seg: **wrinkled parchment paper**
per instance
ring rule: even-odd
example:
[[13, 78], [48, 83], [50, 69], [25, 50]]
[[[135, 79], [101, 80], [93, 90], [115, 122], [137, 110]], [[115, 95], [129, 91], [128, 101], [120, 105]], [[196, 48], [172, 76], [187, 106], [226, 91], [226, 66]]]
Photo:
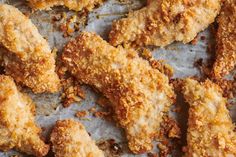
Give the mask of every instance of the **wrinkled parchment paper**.
[[[158, 59], [163, 59], [175, 69], [174, 78], [182, 78], [188, 76], [201, 75], [198, 69], [194, 65], [195, 61], [203, 57], [204, 61], [211, 56], [207, 52], [207, 46], [210, 41], [211, 43], [211, 36], [208, 29], [198, 36], [205, 36], [206, 40], [199, 40], [196, 45], [177, 43], [172, 44], [164, 48], [155, 48], [152, 52], [153, 56]], [[94, 106], [99, 107], [95, 102], [98, 97], [91, 88], [84, 86], [83, 88], [86, 92], [86, 99], [78, 104], [74, 104], [67, 108], [63, 108], [59, 98], [60, 94], [46, 94], [34, 95], [28, 90], [26, 90], [34, 100], [37, 106], [37, 111], [36, 121], [43, 129], [43, 133], [47, 140], [51, 129], [56, 120], [71, 118], [78, 120], [75, 116], [76, 111], [83, 110], [87, 110]], [[88, 24], [80, 29], [83, 30], [96, 32], [105, 39], [107, 39], [109, 30], [110, 30], [112, 21], [122, 17], [129, 11], [141, 8], [145, 3], [145, 1], [139, 0], [127, 0], [123, 3], [116, 0], [107, 0], [104, 4], [90, 12], [88, 16]], [[51, 22], [52, 17], [61, 12], [67, 12], [68, 16], [77, 14], [62, 7], [57, 7], [49, 11], [38, 11], [30, 15], [30, 17], [39, 30], [42, 35], [47, 38], [52, 48], [56, 47], [60, 52], [63, 46], [67, 41], [76, 36], [79, 32], [74, 34], [73, 37], [64, 38], [62, 34]], [[136, 156], [129, 153], [127, 149], [126, 142], [123, 131], [113, 123], [100, 118], [96, 118], [90, 115], [84, 120], [80, 120], [85, 125], [87, 130], [91, 135], [93, 139], [97, 141], [109, 139], [114, 139], [123, 147], [125, 147], [122, 157], [132, 157]], [[0, 2], [10, 4], [15, 6], [24, 12], [29, 12], [29, 8], [24, 0], [0, 0]], [[185, 111], [176, 116], [180, 124], [186, 132], [187, 114], [187, 109]], [[20, 154], [14, 151], [8, 152], [0, 152], [0, 157], [7, 157], [13, 155]], [[176, 150], [176, 154], [172, 156], [181, 156], [180, 150]], [[178, 103], [185, 105], [183, 99], [179, 98]], [[146, 154], [142, 155], [136, 155], [138, 157], [145, 157]], [[231, 108], [232, 113], [236, 109]], [[236, 120], [235, 115], [232, 119]], [[22, 153], [21, 156], [25, 156]]]

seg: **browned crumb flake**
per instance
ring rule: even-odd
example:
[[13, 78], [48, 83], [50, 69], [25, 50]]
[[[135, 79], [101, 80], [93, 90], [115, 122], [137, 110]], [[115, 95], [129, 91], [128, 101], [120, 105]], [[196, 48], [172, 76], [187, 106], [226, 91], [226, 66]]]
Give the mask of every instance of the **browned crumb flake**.
[[82, 111], [77, 111], [75, 115], [77, 118], [82, 118], [88, 115], [88, 112], [85, 110], [80, 110]]
[[181, 131], [178, 125], [177, 121], [170, 117], [164, 117], [164, 120], [161, 126], [162, 127], [161, 136], [167, 136], [169, 138], [175, 138], [180, 139], [181, 133]]
[[192, 45], [197, 45], [197, 44], [199, 40], [198, 35], [190, 42]]
[[113, 118], [113, 114], [114, 112], [112, 108], [111, 103], [108, 99], [103, 96], [101, 96], [97, 99], [96, 103], [106, 111], [96, 111], [96, 109], [91, 108], [91, 111], [95, 117], [103, 118], [110, 121], [114, 120]]
[[109, 139], [107, 140], [103, 140], [98, 142], [97, 144], [100, 149], [104, 151], [105, 155], [109, 157], [119, 157], [123, 154], [123, 150], [121, 146], [113, 139]]
[[111, 102], [106, 98], [104, 96], [100, 96], [96, 102], [99, 106], [103, 107], [107, 107], [111, 106]]
[[96, 111], [96, 107], [91, 107], [91, 108], [87, 110], [91, 113], [97, 112]]
[[159, 155], [161, 156], [159, 157], [167, 157], [170, 153], [171, 155], [171, 150], [169, 146], [168, 147], [168, 142], [164, 141], [166, 142], [162, 142], [157, 145], [160, 151]]
[[174, 75], [174, 69], [168, 64], [167, 64], [165, 60], [158, 60], [154, 58], [149, 50], [145, 48], [140, 48], [142, 49], [138, 51], [141, 51], [141, 57], [142, 57], [147, 60], [148, 60], [150, 64], [154, 69], [158, 69], [161, 72], [166, 75], [170, 78]]
[[75, 78], [70, 75], [71, 74], [67, 74], [67, 69], [62, 65], [64, 64], [59, 63], [60, 65], [59, 66], [58, 73], [59, 77], [61, 80], [62, 89], [62, 93], [61, 97], [63, 106], [65, 107], [69, 107], [72, 103], [77, 102], [77, 103], [79, 102], [86, 97], [84, 92], [81, 88], [81, 86], [79, 82], [74, 79]]
[[82, 11], [74, 14], [70, 16], [68, 16], [65, 12], [56, 14], [57, 15], [52, 16], [52, 22], [54, 26], [55, 27], [59, 29], [63, 34], [63, 37], [69, 37], [73, 36], [76, 32], [79, 32], [81, 28], [85, 27], [85, 26], [87, 23], [87, 16], [89, 12], [85, 10]]
[[161, 128], [160, 135], [158, 136], [162, 137], [161, 141], [157, 145], [160, 151], [159, 155], [161, 156], [159, 157], [166, 157], [171, 154], [174, 149], [174, 147], [177, 147], [178, 143], [176, 142], [180, 141], [181, 135], [181, 131], [179, 126], [177, 122], [177, 121], [172, 118], [168, 116], [167, 115], [164, 119], [163, 123], [161, 124]]
[[147, 152], [147, 157], [158, 157], [158, 154], [157, 153], [153, 153], [149, 152], [148, 154]]
[[178, 92], [180, 92], [182, 89], [183, 84], [183, 80], [178, 78], [174, 78], [176, 79], [171, 79], [170, 82], [173, 86], [175, 91]]
[[170, 78], [174, 75], [174, 71], [172, 67], [168, 64], [166, 64], [164, 60], [157, 60], [154, 59], [150, 60], [150, 63], [153, 68], [157, 69], [164, 74]]

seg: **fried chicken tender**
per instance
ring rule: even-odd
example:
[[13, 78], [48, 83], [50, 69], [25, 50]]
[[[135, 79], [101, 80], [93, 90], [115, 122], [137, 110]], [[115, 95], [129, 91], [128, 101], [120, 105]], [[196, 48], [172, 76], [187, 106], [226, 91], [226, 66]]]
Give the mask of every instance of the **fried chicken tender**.
[[16, 82], [24, 85], [31, 88], [35, 93], [50, 92], [55, 92], [59, 90], [59, 85], [60, 81], [55, 71], [55, 59], [46, 40], [40, 35], [37, 29], [29, 19], [16, 8], [12, 6], [4, 4], [0, 4], [0, 43], [6, 48], [1, 48], [0, 53], [3, 59], [3, 63], [2, 63], [5, 68], [6, 74], [12, 76]]
[[230, 117], [229, 112], [226, 107], [226, 99], [222, 96], [222, 92], [220, 88], [215, 84], [208, 80], [203, 83], [199, 83], [196, 81], [191, 79], [187, 79], [184, 83], [183, 93], [186, 100], [190, 105], [189, 114], [188, 126], [187, 141], [187, 148], [186, 157], [230, 157], [236, 156], [236, 134], [233, 130], [235, 128]]
[[54, 6], [63, 6], [63, 5], [67, 7], [71, 10], [80, 11], [84, 9], [90, 11], [96, 6], [102, 3], [104, 1], [102, 0], [28, 0], [29, 2], [30, 7], [35, 10], [42, 10], [46, 9], [47, 10]]
[[221, 0], [152, 0], [148, 2], [147, 6], [137, 11], [129, 13], [128, 17], [114, 22], [112, 25], [111, 31], [109, 35], [110, 43], [115, 46], [122, 44], [130, 44], [134, 46], [154, 45], [163, 47], [175, 41], [182, 41], [183, 43], [187, 43], [193, 40], [199, 32], [207, 28], [209, 24], [213, 23], [221, 7]]
[[103, 152], [99, 149], [86, 131], [84, 126], [80, 123], [70, 119], [66, 120], [57, 121], [52, 132], [50, 137], [52, 144], [52, 150], [55, 154], [55, 157], [104, 157], [104, 156]]
[[121, 126], [121, 127], [125, 129], [129, 147], [132, 152], [137, 154], [146, 152], [152, 149], [152, 140], [159, 132], [161, 123], [163, 119], [163, 114], [168, 111], [170, 106], [174, 102], [175, 95], [172, 88], [169, 84], [168, 77], [163, 74], [156, 69], [153, 69], [147, 61], [138, 56], [137, 52], [133, 50], [126, 50], [120, 47], [116, 48], [110, 45], [100, 37], [93, 33], [88, 33], [84, 32], [75, 39], [67, 44], [62, 55], [62, 60], [72, 74], [83, 83], [93, 86], [106, 96], [112, 104], [115, 114], [116, 119]]
[[216, 54], [216, 60], [213, 67], [214, 77], [219, 78], [220, 78], [227, 74], [232, 70], [233, 70], [236, 64], [236, 1], [234, 0], [226, 0], [218, 19], [217, 20], [218, 24], [218, 28], [216, 36], [217, 49]]
[[8, 151], [11, 149], [16, 149], [20, 151], [31, 155], [38, 156], [45, 156], [49, 150], [49, 146], [44, 143], [40, 138], [39, 134], [41, 133], [41, 129], [35, 124], [34, 120], [34, 116], [35, 106], [32, 100], [25, 94], [18, 91], [16, 86], [12, 78], [4, 75], [0, 75], [0, 151]]

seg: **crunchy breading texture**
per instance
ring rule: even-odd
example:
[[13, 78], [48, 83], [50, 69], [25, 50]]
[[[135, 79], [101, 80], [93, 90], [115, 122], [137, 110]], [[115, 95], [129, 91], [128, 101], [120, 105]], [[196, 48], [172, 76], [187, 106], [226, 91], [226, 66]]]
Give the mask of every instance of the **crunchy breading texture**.
[[84, 83], [92, 86], [98, 89], [102, 93], [111, 101], [115, 114], [115, 116], [118, 122], [125, 130], [128, 141], [128, 144], [131, 151], [136, 154], [143, 153], [152, 149], [152, 140], [159, 132], [164, 113], [168, 111], [170, 106], [173, 102], [175, 95], [172, 88], [169, 84], [168, 77], [161, 73], [156, 69], [152, 68], [147, 61], [138, 56], [137, 52], [130, 50], [126, 50], [122, 48], [116, 48], [110, 45], [100, 37], [93, 33], [88, 33], [84, 32], [75, 39], [67, 44], [62, 55], [62, 60], [72, 74], [79, 80]]
[[115, 46], [122, 44], [131, 44], [136, 46], [151, 45], [159, 46], [163, 47], [175, 41], [182, 41], [183, 43], [187, 43], [193, 40], [199, 32], [207, 28], [209, 24], [213, 23], [220, 9], [221, 5], [221, 0], [153, 0], [148, 2], [147, 6], [137, 11], [129, 13], [128, 17], [115, 21], [112, 25], [111, 31], [109, 35], [110, 43]]
[[89, 10], [89, 11], [93, 9], [96, 6], [102, 3], [104, 1], [102, 0], [28, 0], [30, 7], [35, 10], [42, 10], [46, 9], [47, 10], [54, 6], [63, 6], [63, 5], [67, 7], [71, 10], [80, 11], [84, 9]]
[[186, 157], [223, 157], [236, 156], [236, 134], [233, 130], [235, 128], [230, 117], [229, 112], [226, 107], [226, 99], [222, 96], [222, 92], [220, 88], [209, 80], [207, 80], [203, 83], [198, 83], [197, 81], [190, 79], [186, 79], [184, 83], [183, 93], [186, 100], [190, 104], [188, 124], [187, 143], [187, 148]]
[[220, 78], [227, 74], [232, 70], [233, 70], [236, 64], [236, 1], [234, 0], [226, 0], [224, 5], [223, 6], [220, 14], [217, 20], [218, 24], [218, 28], [216, 36], [217, 51], [216, 52], [216, 60], [213, 67], [214, 77], [219, 78]]
[[28, 18], [23, 14], [16, 8], [12, 6], [4, 4], [0, 4], [0, 43], [7, 49], [1, 48], [1, 52], [0, 52], [3, 57], [3, 63], [2, 63], [5, 68], [6, 74], [12, 76], [16, 82], [24, 85], [31, 88], [35, 93], [50, 92], [54, 92], [58, 91], [59, 87], [59, 79], [55, 71], [55, 59], [46, 40], [40, 35], [37, 29], [34, 25], [29, 18]]
[[99, 149], [86, 131], [85, 127], [82, 124], [71, 119], [67, 119], [69, 120], [61, 120], [56, 122], [56, 124], [53, 129], [50, 139], [52, 143], [52, 150], [55, 154], [55, 157], [104, 157], [104, 156], [103, 152]]
[[20, 151], [31, 155], [38, 156], [45, 156], [49, 150], [49, 146], [44, 143], [40, 138], [41, 129], [35, 124], [34, 120], [34, 116], [35, 106], [32, 100], [25, 94], [18, 91], [16, 86], [12, 78], [8, 76], [0, 75], [0, 151], [8, 151], [11, 149], [16, 149]]

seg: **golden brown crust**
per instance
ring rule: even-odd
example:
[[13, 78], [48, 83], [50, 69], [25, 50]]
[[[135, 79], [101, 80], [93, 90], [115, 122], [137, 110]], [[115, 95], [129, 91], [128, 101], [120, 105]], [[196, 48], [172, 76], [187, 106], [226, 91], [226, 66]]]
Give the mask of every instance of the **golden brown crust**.
[[197, 81], [190, 79], [186, 79], [184, 83], [183, 93], [186, 100], [190, 104], [188, 125], [187, 142], [188, 143], [186, 153], [186, 157], [195, 157], [199, 156], [204, 157], [221, 157], [236, 156], [236, 135], [234, 131], [234, 126], [230, 117], [229, 112], [226, 107], [226, 100], [227, 99], [223, 98], [221, 89], [215, 84], [208, 80], [203, 83], [198, 83]]
[[232, 70], [233, 70], [236, 64], [236, 1], [234, 0], [226, 0], [222, 8], [222, 10], [217, 20], [218, 24], [218, 28], [216, 36], [217, 47], [216, 56], [216, 60], [213, 67], [214, 77], [217, 78], [221, 78], [227, 74]]
[[0, 4], [0, 43], [6, 48], [1, 48], [0, 55], [3, 55], [3, 65], [5, 68], [6, 74], [12, 76], [16, 82], [24, 85], [31, 88], [35, 93], [50, 92], [55, 92], [59, 90], [59, 79], [55, 71], [55, 61], [54, 56], [51, 52], [50, 48], [47, 42], [39, 33], [37, 29], [30, 20], [17, 9], [12, 6], [4, 4]]
[[14, 148], [25, 153], [36, 156], [45, 156], [48, 152], [49, 146], [44, 143], [40, 138], [39, 134], [41, 133], [41, 129], [35, 124], [34, 119], [34, 114], [35, 106], [31, 99], [25, 94], [18, 91], [16, 86], [12, 78], [8, 76], [0, 75], [0, 150], [7, 151]]
[[55, 157], [104, 157], [104, 156], [103, 152], [99, 149], [86, 131], [84, 126], [80, 123], [70, 119], [69, 120], [65, 120], [57, 121], [56, 124], [53, 129], [50, 139], [52, 143], [52, 150], [55, 154]]
[[63, 52], [62, 59], [69, 70], [75, 77], [84, 83], [93, 86], [105, 95], [112, 103], [115, 112], [116, 118], [121, 126], [125, 129], [129, 147], [133, 153], [143, 153], [152, 149], [152, 139], [158, 134], [164, 113], [168, 111], [170, 106], [173, 102], [175, 96], [172, 88], [169, 84], [168, 77], [161, 73], [157, 69], [153, 69], [147, 61], [138, 56], [137, 52], [130, 50], [126, 50], [120, 47], [118, 48], [113, 47], [96, 34], [92, 33], [83, 33], [74, 40], [68, 43]]
[[122, 44], [131, 44], [140, 46], [145, 45], [165, 46], [175, 41], [181, 41], [187, 43], [194, 39], [197, 34], [198, 33], [208, 27], [209, 24], [213, 23], [220, 9], [221, 4], [221, 0], [153, 0], [148, 2], [147, 6], [137, 11], [129, 13], [128, 17], [114, 22], [112, 26], [112, 29], [109, 35], [110, 43], [115, 46]]
[[89, 11], [93, 9], [96, 6], [102, 3], [104, 1], [102, 0], [28, 0], [29, 2], [30, 7], [35, 10], [42, 10], [46, 9], [47, 10], [54, 6], [59, 6], [63, 5], [67, 7], [71, 10], [80, 11], [84, 9], [89, 10]]

